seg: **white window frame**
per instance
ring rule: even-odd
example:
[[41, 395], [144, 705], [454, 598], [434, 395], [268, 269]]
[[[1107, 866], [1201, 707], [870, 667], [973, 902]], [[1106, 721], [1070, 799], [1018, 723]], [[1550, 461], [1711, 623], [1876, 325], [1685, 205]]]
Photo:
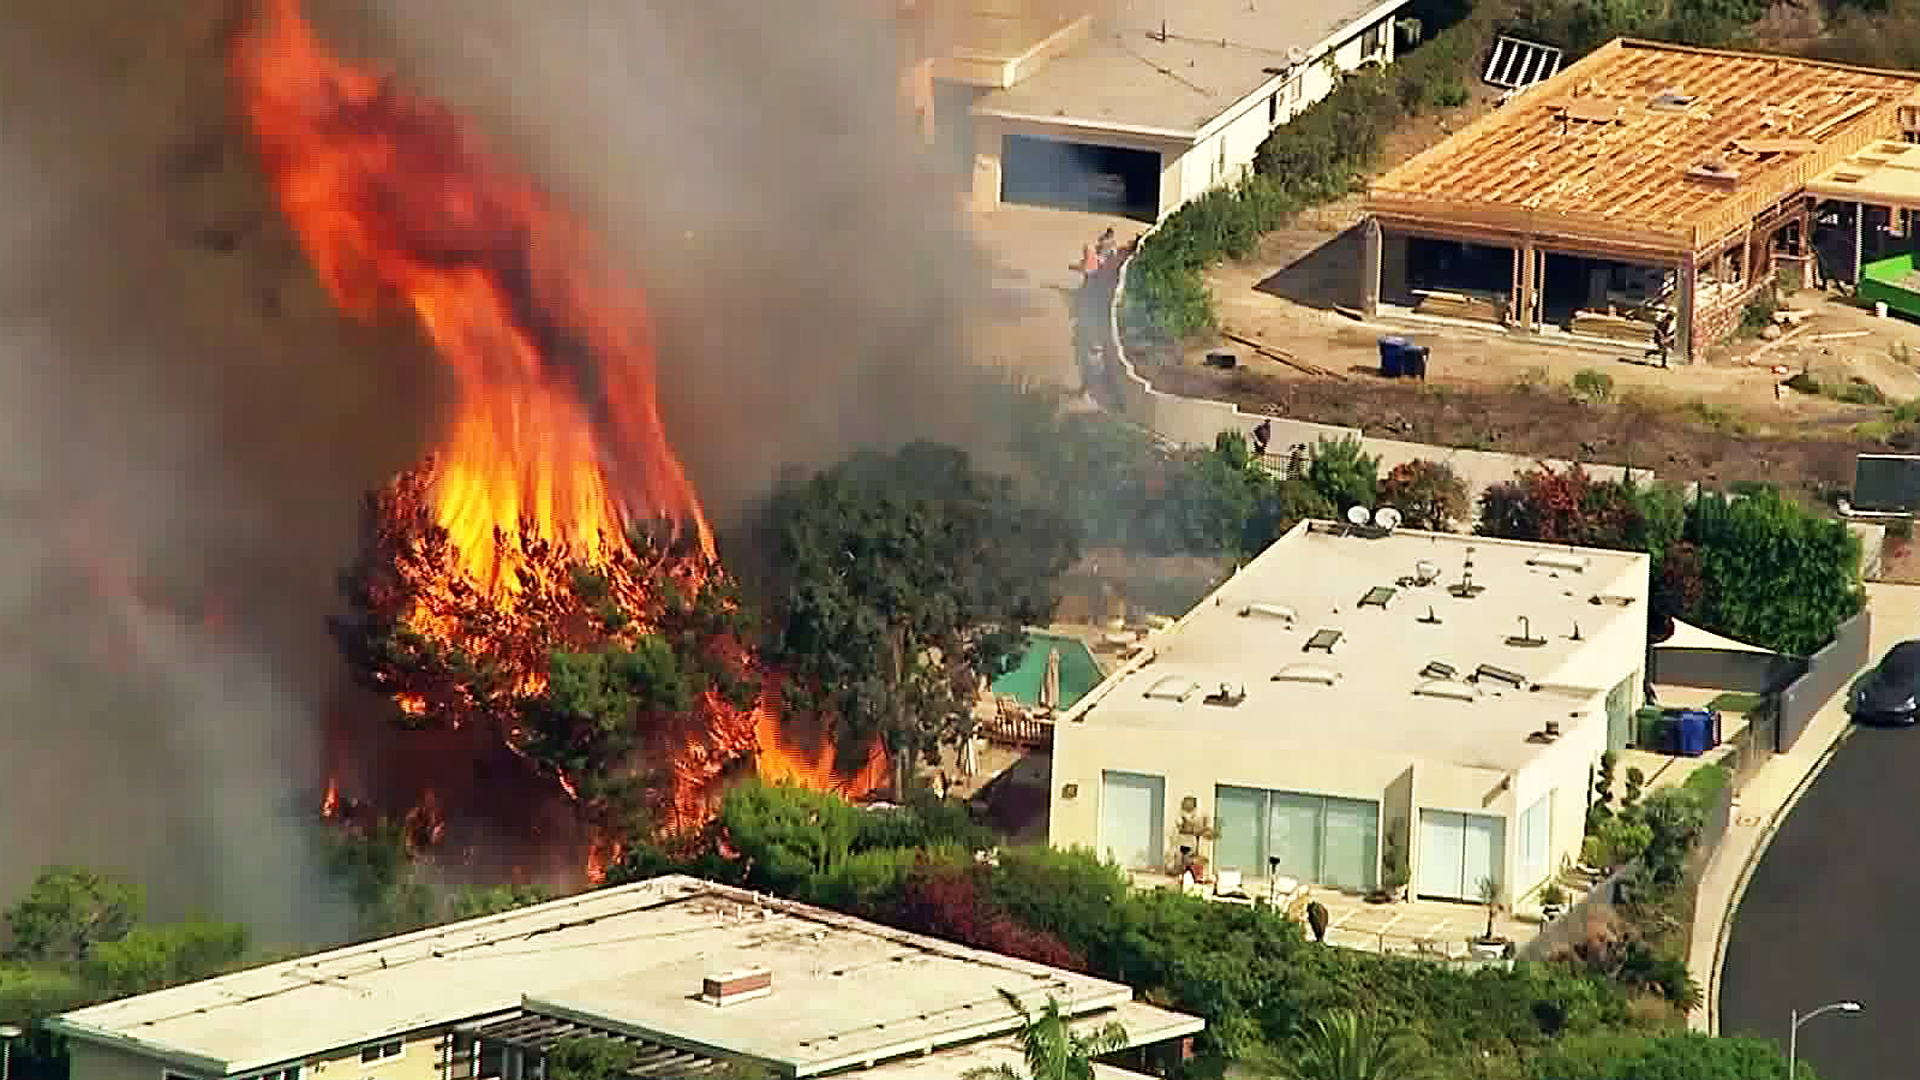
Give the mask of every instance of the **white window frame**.
[[[378, 1066], [404, 1057], [406, 1048], [405, 1037], [382, 1040], [364, 1045], [359, 1048], [360, 1063], [364, 1066]], [[368, 1056], [370, 1052], [374, 1055]]]

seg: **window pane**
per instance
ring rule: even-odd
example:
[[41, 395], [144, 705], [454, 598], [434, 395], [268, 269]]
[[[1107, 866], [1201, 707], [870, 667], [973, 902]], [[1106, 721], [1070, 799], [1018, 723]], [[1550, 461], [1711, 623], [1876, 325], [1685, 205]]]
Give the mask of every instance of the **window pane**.
[[1258, 789], [1221, 786], [1216, 789], [1215, 824], [1218, 834], [1215, 844], [1215, 862], [1218, 869], [1239, 870], [1247, 877], [1264, 877], [1267, 873], [1264, 832], [1266, 793]]
[[1268, 835], [1269, 855], [1279, 859], [1278, 874], [1303, 883], [1317, 882], [1319, 869], [1321, 798], [1286, 792], [1272, 792], [1270, 796]]
[[1325, 801], [1324, 846], [1319, 883], [1346, 891], [1363, 893], [1371, 891], [1378, 879], [1378, 803], [1371, 801], [1327, 797]]

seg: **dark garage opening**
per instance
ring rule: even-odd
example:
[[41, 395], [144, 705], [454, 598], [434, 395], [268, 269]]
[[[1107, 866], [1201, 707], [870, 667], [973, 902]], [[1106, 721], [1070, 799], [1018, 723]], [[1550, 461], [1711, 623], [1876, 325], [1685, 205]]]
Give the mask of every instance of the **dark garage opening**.
[[1154, 152], [1009, 134], [1003, 144], [1001, 199], [1006, 202], [1121, 214], [1147, 221], [1158, 219], [1161, 156]]

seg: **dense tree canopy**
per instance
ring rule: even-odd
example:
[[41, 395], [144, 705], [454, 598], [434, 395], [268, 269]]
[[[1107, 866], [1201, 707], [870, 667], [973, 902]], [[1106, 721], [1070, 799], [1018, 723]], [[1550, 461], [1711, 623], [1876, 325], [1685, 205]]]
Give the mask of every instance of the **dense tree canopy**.
[[1816, 515], [1771, 488], [1730, 498], [1711, 493], [1700, 498], [1688, 518], [1686, 535], [1698, 554], [1704, 586], [1698, 611], [1702, 622], [1717, 632], [1788, 653], [1809, 655], [1831, 641], [1839, 624], [1859, 611], [1865, 602], [1859, 576], [1862, 555], [1860, 542], [1841, 522]]
[[[1536, 1062], [1535, 1080], [1783, 1080], [1787, 1074], [1786, 1064], [1777, 1046], [1770, 1041], [1743, 1037], [1713, 1037], [1695, 1033], [1678, 1033], [1652, 1037], [1609, 1035], [1574, 1036], [1563, 1041]], [[1796, 1080], [1816, 1080], [1815, 1073], [1805, 1062], [1799, 1062], [1795, 1072]]]
[[76, 867], [64, 866], [47, 869], [34, 881], [27, 893], [6, 912], [7, 944], [3, 957], [7, 960], [62, 963], [84, 960], [96, 945], [121, 940], [141, 921], [145, 913], [145, 892], [137, 885]]
[[[107, 999], [147, 992], [234, 970], [248, 958], [249, 935], [244, 925], [204, 919], [161, 924], [144, 921], [144, 891], [137, 885], [77, 867], [56, 867], [45, 870], [3, 914], [9, 943], [0, 964], [0, 1023], [27, 1027], [53, 1015]], [[65, 1044], [42, 1030], [32, 1029], [11, 1048], [15, 1075], [65, 1076]]]
[[1024, 493], [1010, 478], [981, 473], [958, 449], [922, 442], [889, 454], [865, 452], [813, 477], [785, 476], [761, 517], [762, 548], [772, 556], [768, 658], [789, 673], [788, 699], [835, 717], [853, 747], [880, 737], [894, 754], [923, 756], [967, 730], [978, 680], [1001, 675], [1025, 643], [1025, 627], [1050, 620], [1059, 578], [1078, 554], [1076, 531], [1057, 509]]
[[1402, 514], [1405, 528], [1442, 532], [1452, 531], [1462, 524], [1472, 511], [1465, 482], [1452, 467], [1443, 462], [1416, 459], [1394, 467], [1379, 483], [1378, 500], [1380, 506], [1394, 508]]

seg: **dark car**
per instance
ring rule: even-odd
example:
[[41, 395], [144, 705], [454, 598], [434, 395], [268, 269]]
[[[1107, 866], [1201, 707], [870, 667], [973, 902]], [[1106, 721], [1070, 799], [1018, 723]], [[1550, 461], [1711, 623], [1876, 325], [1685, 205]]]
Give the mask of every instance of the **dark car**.
[[1902, 725], [1915, 724], [1920, 707], [1920, 639], [1895, 645], [1878, 666], [1852, 693], [1852, 710], [1856, 718], [1864, 721]]

